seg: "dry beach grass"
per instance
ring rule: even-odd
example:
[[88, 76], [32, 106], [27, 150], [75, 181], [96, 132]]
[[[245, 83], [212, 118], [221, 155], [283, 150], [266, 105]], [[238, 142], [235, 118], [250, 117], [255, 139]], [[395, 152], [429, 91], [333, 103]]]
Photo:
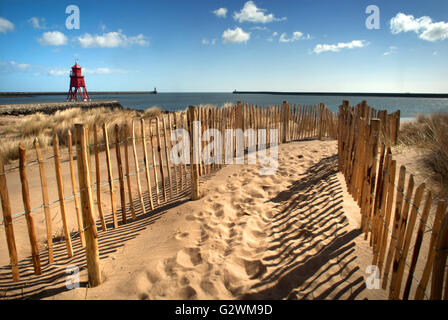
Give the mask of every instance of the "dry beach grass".
[[[134, 118], [140, 117], [147, 118], [160, 115], [163, 111], [158, 107], [147, 108], [144, 112], [135, 110], [125, 109], [98, 108], [85, 110], [76, 108], [59, 111], [52, 115], [38, 113], [26, 116], [11, 116], [0, 118], [0, 135], [2, 142], [0, 146], [0, 151], [5, 162], [19, 159], [18, 147], [20, 142], [24, 143], [27, 149], [32, 149], [33, 145], [34, 139], [37, 138], [41, 147], [45, 149], [51, 146], [54, 135], [57, 136], [62, 146], [66, 146], [67, 142], [67, 133], [69, 129], [73, 132], [75, 123], [85, 123], [92, 129], [94, 124], [100, 125], [107, 124], [109, 136], [113, 137], [114, 124], [118, 124], [122, 130], [124, 123], [130, 128]], [[99, 138], [99, 143], [103, 143], [103, 137], [100, 133]], [[121, 129], [120, 138], [124, 138], [124, 133]], [[137, 131], [135, 135], [140, 136], [140, 132]]]
[[448, 113], [439, 113], [426, 116], [421, 114], [417, 117], [416, 121], [405, 123], [401, 126], [399, 138], [401, 145], [407, 148], [417, 148], [422, 150], [422, 164], [425, 165], [435, 183], [439, 185], [440, 193], [446, 197], [448, 193]]

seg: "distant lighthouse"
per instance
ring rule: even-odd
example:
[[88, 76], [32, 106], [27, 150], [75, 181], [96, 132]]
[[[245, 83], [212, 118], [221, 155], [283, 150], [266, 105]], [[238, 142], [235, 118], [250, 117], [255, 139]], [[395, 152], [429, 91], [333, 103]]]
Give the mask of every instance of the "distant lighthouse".
[[90, 101], [90, 98], [87, 91], [85, 83], [84, 78], [81, 71], [81, 66], [79, 66], [76, 61], [74, 66], [72, 66], [72, 70], [70, 74], [70, 87], [68, 92], [67, 101], [69, 101], [78, 100], [77, 96], [78, 92], [82, 101]]

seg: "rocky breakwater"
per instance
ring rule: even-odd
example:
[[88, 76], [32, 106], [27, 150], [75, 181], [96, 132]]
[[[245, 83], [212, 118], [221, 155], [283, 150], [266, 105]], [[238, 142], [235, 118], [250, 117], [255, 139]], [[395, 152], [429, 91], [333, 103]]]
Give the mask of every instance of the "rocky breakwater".
[[16, 104], [0, 105], [0, 116], [11, 115], [15, 116], [33, 114], [39, 112], [46, 114], [53, 114], [59, 110], [64, 110], [72, 108], [78, 108], [87, 109], [103, 107], [108, 108], [116, 108], [123, 109], [122, 105], [118, 101], [112, 100], [105, 100], [101, 101], [86, 101], [62, 102], [40, 103], [20, 104]]

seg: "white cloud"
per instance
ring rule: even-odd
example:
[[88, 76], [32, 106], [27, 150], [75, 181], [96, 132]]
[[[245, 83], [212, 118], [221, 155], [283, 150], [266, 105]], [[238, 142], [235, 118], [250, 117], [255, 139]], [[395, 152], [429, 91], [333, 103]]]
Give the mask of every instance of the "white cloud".
[[448, 23], [444, 22], [439, 22], [437, 23], [433, 23], [428, 26], [423, 33], [421, 33], [419, 37], [424, 40], [430, 41], [432, 42], [445, 39], [448, 38]]
[[400, 12], [394, 17], [390, 21], [390, 27], [392, 34], [398, 34], [402, 32], [407, 32], [412, 31], [419, 35], [419, 38], [424, 40], [433, 42], [439, 40], [443, 40], [448, 38], [448, 22], [439, 22], [433, 23], [431, 18], [427, 16], [416, 18], [412, 15], [407, 15]]
[[28, 22], [32, 25], [34, 29], [44, 29], [46, 28], [45, 23], [45, 19], [43, 18], [39, 19], [38, 17], [33, 17], [28, 20]]
[[293, 42], [299, 40], [307, 40], [311, 38], [312, 37], [308, 34], [305, 36], [302, 32], [296, 31], [297, 32], [293, 32], [293, 34], [291, 38], [287, 38], [287, 37], [286, 33], [282, 33], [279, 39], [279, 42]]
[[277, 18], [271, 13], [265, 15], [266, 9], [261, 9], [256, 6], [253, 1], [247, 1], [243, 7], [240, 12], [234, 12], [233, 16], [235, 20], [240, 22], [264, 23], [268, 23], [274, 21], [286, 20], [286, 17], [281, 18]]
[[8, 20], [2, 17], [0, 17], [0, 32], [5, 34], [10, 31], [14, 31], [14, 24]]
[[38, 39], [38, 41], [41, 45], [50, 46], [57, 46], [66, 45], [67, 43], [67, 38], [62, 32], [56, 31], [49, 31], [51, 32], [47, 32], [43, 33], [42, 37]]
[[223, 43], [247, 43], [247, 42], [250, 38], [250, 33], [245, 32], [240, 28], [238, 27], [234, 29], [228, 29], [224, 31], [222, 35], [223, 41]]
[[17, 63], [14, 61], [10, 61], [10, 65], [18, 69], [19, 70], [23, 71], [28, 70], [32, 67], [31, 66], [30, 64], [26, 64], [22, 63], [23, 64]]
[[101, 35], [93, 35], [86, 33], [82, 36], [78, 37], [77, 39], [80, 45], [85, 48], [90, 48], [94, 47], [107, 48], [123, 47], [132, 45], [147, 46], [149, 45], [149, 43], [142, 34], [135, 36], [129, 37], [123, 34], [121, 30], [116, 31], [118, 32], [112, 32], [104, 33]]
[[220, 8], [218, 9], [213, 11], [213, 12], [217, 17], [226, 18], [226, 17], [228, 10], [225, 8]]
[[55, 76], [62, 76], [69, 75], [70, 71], [67, 67], [67, 69], [63, 69], [51, 68], [47, 70], [48, 75]]
[[382, 55], [386, 56], [391, 55], [396, 53], [398, 48], [394, 46], [390, 46], [388, 50], [389, 51], [387, 51]]
[[32, 67], [30, 64], [20, 63], [14, 62], [16, 61], [11, 60], [11, 61], [4, 62], [0, 62], [0, 69], [11, 72], [15, 71], [26, 72], [31, 71]]
[[348, 43], [340, 43], [331, 45], [329, 44], [319, 44], [314, 48], [313, 52], [317, 54], [324, 52], [330, 51], [331, 52], [338, 52], [343, 49], [348, 49], [359, 48], [367, 46], [369, 44], [364, 40], [354, 40]]

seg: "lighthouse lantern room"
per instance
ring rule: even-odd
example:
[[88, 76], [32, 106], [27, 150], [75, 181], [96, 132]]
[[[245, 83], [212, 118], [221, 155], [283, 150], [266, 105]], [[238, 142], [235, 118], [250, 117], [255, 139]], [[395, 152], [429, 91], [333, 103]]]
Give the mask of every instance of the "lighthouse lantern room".
[[75, 64], [72, 68], [70, 75], [70, 86], [67, 98], [67, 101], [78, 101], [77, 95], [78, 93], [82, 101], [90, 101], [90, 98], [87, 91], [85, 83], [84, 78], [81, 71], [81, 66], [79, 66], [76, 61]]

